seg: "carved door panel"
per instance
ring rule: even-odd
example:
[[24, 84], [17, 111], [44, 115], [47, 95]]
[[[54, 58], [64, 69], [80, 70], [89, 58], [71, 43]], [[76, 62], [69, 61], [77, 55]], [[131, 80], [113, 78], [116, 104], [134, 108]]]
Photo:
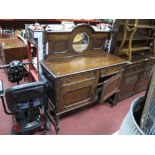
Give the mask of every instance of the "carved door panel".
[[60, 103], [61, 101], [59, 108], [61, 108], [57, 111], [61, 112], [68, 111], [79, 107], [87, 104], [91, 102], [95, 101], [96, 84], [96, 80], [95, 79], [93, 80], [88, 80], [79, 82], [66, 86], [64, 86], [61, 90], [61, 96]]
[[120, 73], [118, 74], [117, 74], [114, 76], [113, 76], [107, 80], [105, 81], [104, 82], [101, 95], [100, 102], [101, 103], [102, 103], [108, 98], [115, 93], [119, 91], [119, 84], [121, 79], [121, 75], [123, 74]]
[[144, 71], [140, 74], [139, 79], [139, 80], [136, 85], [135, 90], [137, 93], [141, 91], [144, 91], [146, 89], [149, 82], [150, 76], [152, 69], [153, 65], [155, 64], [155, 60], [154, 59], [152, 60], [146, 61], [144, 68]]
[[139, 74], [140, 73], [136, 73], [126, 76], [123, 77], [120, 87], [120, 98], [123, 99], [128, 97], [134, 94], [135, 94], [135, 87], [138, 80]]
[[151, 68], [147, 70], [143, 70], [145, 71], [143, 72], [139, 75], [139, 79], [137, 83], [136, 82], [135, 90], [137, 93], [146, 89], [149, 81], [150, 76]]

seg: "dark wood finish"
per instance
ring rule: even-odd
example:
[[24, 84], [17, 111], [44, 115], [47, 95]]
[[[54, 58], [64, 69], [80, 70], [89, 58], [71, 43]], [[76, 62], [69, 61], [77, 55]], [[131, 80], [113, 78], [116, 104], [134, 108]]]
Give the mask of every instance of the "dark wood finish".
[[[116, 66], [125, 62], [124, 59], [120, 58], [119, 58], [116, 56], [112, 55], [108, 53], [102, 52], [103, 53], [99, 52], [95, 54], [84, 55], [82, 56], [67, 57], [59, 59], [49, 59], [44, 61], [43, 64], [43, 65], [48, 67], [48, 68], [52, 73], [54, 77], [60, 77], [72, 74], [75, 74], [80, 72], [84, 72], [96, 69], [99, 69], [107, 67], [112, 67], [109, 69], [113, 68], [112, 69], [111, 73], [112, 71], [113, 73], [114, 67], [111, 66]], [[90, 53], [92, 52], [90, 51], [89, 51]], [[108, 70], [107, 71], [108, 73]]]
[[[48, 95], [51, 102], [48, 107], [53, 107], [56, 118], [65, 113], [96, 102], [100, 100], [100, 97], [106, 99], [110, 96], [117, 92], [119, 88], [119, 81], [121, 74], [127, 61], [116, 56], [105, 52], [104, 49], [106, 39], [109, 35], [109, 32], [97, 32], [90, 26], [85, 24], [75, 27], [72, 31], [64, 32], [44, 32], [44, 43], [48, 43], [48, 49], [49, 53], [46, 60], [42, 61], [41, 64], [43, 71], [44, 76], [47, 78], [49, 85], [49, 93]], [[75, 35], [80, 32], [84, 32], [88, 34], [89, 38], [89, 44], [86, 50], [82, 52], [77, 52], [73, 50], [72, 43]], [[111, 76], [111, 82], [109, 81], [107, 86], [105, 80], [108, 80]], [[50, 109], [48, 112], [50, 116], [51, 114]], [[102, 91], [102, 87], [107, 88]], [[56, 124], [58, 125], [58, 123], [55, 119]], [[116, 76], [113, 78], [114, 74]]]
[[155, 59], [151, 59], [153, 60], [144, 60], [136, 63], [130, 64], [127, 65], [123, 73], [123, 74], [120, 86], [120, 92], [118, 94], [117, 98], [115, 98], [115, 102], [118, 102], [129, 97], [138, 93], [142, 91], [146, 90], [147, 86], [149, 81], [150, 73], [154, 64], [155, 64]]
[[[110, 33], [108, 32], [99, 32], [101, 31], [96, 32], [93, 28], [86, 24], [82, 24], [82, 25], [79, 26], [79, 25], [74, 28], [75, 29], [71, 31], [49, 32], [45, 32], [44, 35], [44, 41], [49, 43], [48, 50], [49, 52], [48, 59], [56, 57], [64, 57], [65, 55], [61, 55], [61, 53], [66, 53], [66, 57], [67, 56], [78, 55], [76, 56], [80, 55], [94, 53], [97, 51], [101, 51], [100, 52], [104, 50], [105, 42]], [[74, 51], [72, 44], [74, 38], [76, 34], [80, 33], [78, 32], [84, 32], [88, 34], [89, 38], [89, 44], [87, 49], [83, 52], [82, 53]], [[95, 44], [93, 43], [98, 42]], [[60, 46], [57, 45], [59, 44]]]
[[25, 44], [21, 39], [14, 35], [11, 35], [11, 37], [8, 33], [8, 38], [6, 33], [4, 38], [3, 34], [0, 39], [1, 40], [0, 45], [1, 43], [1, 51], [0, 49], [2, 59], [4, 64], [6, 64], [13, 60], [21, 60], [26, 59], [28, 58], [27, 53], [27, 49]]
[[138, 19], [128, 19], [124, 20], [116, 20], [116, 23], [114, 27], [114, 32], [118, 32], [117, 33], [113, 35], [113, 41], [111, 49], [111, 51], [116, 53], [118, 55], [128, 59], [130, 61], [132, 61], [143, 58], [143, 59], [148, 58], [148, 59], [152, 57], [154, 54], [153, 43], [155, 38], [153, 34], [154, 34], [155, 25], [155, 21], [152, 19], [142, 19], [144, 20]]
[[78, 82], [72, 83], [68, 85], [62, 87], [61, 96], [61, 101], [60, 110], [63, 111], [69, 110], [76, 107], [87, 104], [88, 102], [92, 102], [95, 101], [95, 92], [97, 84], [96, 77], [95, 75], [94, 77], [90, 78], [88, 78], [84, 80]]
[[121, 65], [116, 65], [118, 66], [114, 66], [109, 68], [110, 67], [106, 68], [105, 68], [101, 70], [101, 75], [100, 76], [102, 77], [114, 74], [121, 72], [122, 72], [122, 69], [125, 68]]
[[[119, 19], [121, 20], [116, 20], [114, 27], [114, 32], [112, 38], [112, 42], [110, 50], [112, 54], [113, 53], [127, 59], [131, 61], [131, 63], [126, 66], [122, 76], [122, 78], [120, 86], [120, 92], [118, 92], [116, 96], [109, 97], [111, 102], [116, 103], [122, 100], [138, 93], [139, 92], [146, 90], [148, 83], [149, 79], [149, 75], [153, 65], [155, 63], [155, 59], [154, 55], [155, 51], [154, 45], [155, 45], [154, 40], [154, 26], [155, 24], [153, 19], [142, 20], [130, 19], [131, 20]], [[122, 53], [122, 48], [124, 51], [125, 53]], [[126, 53], [129, 53], [130, 50], [130, 56]], [[128, 30], [131, 29], [130, 31]]]
[[100, 99], [100, 103], [102, 103], [111, 96], [119, 91], [119, 85], [121, 78], [121, 73], [119, 74], [117, 74], [114, 76], [105, 81], [104, 82], [102, 90], [101, 98]]

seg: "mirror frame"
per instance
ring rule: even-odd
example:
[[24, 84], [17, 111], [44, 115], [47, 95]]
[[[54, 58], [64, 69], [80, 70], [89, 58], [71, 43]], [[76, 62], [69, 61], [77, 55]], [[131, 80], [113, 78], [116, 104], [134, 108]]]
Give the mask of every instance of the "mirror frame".
[[[88, 32], [77, 32], [79, 33], [75, 34], [72, 42], [72, 47], [74, 51], [78, 53], [82, 53], [87, 50], [90, 43], [90, 38], [89, 40], [90, 36], [86, 33]], [[88, 43], [86, 44], [87, 46], [81, 50], [76, 49], [74, 46], [74, 42], [75, 38], [78, 34], [82, 34], [82, 33], [87, 37]], [[81, 44], [82, 46], [82, 43], [79, 43], [79, 46]], [[77, 42], [77, 44], [78, 44], [78, 43]]]
[[[78, 24], [80, 25], [76, 25], [76, 27], [72, 30], [71, 34], [72, 32], [70, 40], [70, 44], [69, 51], [71, 51], [73, 53], [80, 54], [89, 52], [89, 50], [92, 50], [92, 43], [93, 35], [95, 32], [95, 31], [90, 25], [86, 24]], [[89, 42], [87, 48], [82, 52], [78, 52], [74, 50], [73, 46], [73, 42], [74, 38], [78, 33], [82, 33], [83, 32], [87, 34], [89, 38]]]

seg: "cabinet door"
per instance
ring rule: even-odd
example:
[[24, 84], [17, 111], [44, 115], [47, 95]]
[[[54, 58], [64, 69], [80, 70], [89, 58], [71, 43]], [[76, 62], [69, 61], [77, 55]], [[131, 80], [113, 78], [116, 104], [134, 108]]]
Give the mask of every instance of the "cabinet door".
[[139, 79], [137, 83], [136, 82], [135, 90], [137, 93], [141, 91], [144, 91], [146, 89], [149, 82], [150, 76], [151, 68], [147, 70], [144, 70], [140, 75], [138, 79]]
[[119, 91], [119, 85], [121, 77], [121, 73], [120, 73], [118, 74], [117, 74], [114, 76], [105, 81], [104, 82], [101, 95], [100, 102], [101, 103], [102, 103], [108, 98], [115, 93]]
[[123, 99], [131, 96], [135, 94], [135, 87], [138, 80], [139, 74], [141, 73], [135, 73], [131, 75], [128, 75], [124, 76], [122, 80], [120, 86], [121, 84], [120, 89], [120, 98]]
[[87, 80], [79, 82], [66, 86], [64, 86], [61, 90], [60, 105], [58, 110], [59, 112], [63, 112], [71, 110], [82, 106], [90, 103], [94, 101], [95, 101], [96, 84], [96, 80]]

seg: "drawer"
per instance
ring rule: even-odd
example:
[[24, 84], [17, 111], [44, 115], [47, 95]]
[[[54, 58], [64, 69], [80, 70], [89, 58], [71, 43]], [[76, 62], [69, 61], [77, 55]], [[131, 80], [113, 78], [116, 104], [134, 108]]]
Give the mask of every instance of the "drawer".
[[155, 64], [155, 60], [150, 60], [152, 61], [147, 61], [145, 65], [145, 68], [153, 68], [151, 67]]
[[140, 72], [140, 71], [144, 70], [144, 63], [138, 63], [140, 64], [136, 64], [128, 65], [126, 69], [126, 75], [132, 74], [136, 72]]
[[121, 66], [115, 66], [102, 69], [100, 73], [101, 75], [101, 77], [108, 76], [106, 75], [111, 75], [122, 71], [123, 69], [123, 65], [119, 65]]
[[62, 78], [62, 84], [65, 85], [71, 84], [83, 81], [89, 79], [95, 79], [96, 77], [96, 72], [90, 71], [92, 72], [87, 72], [74, 75], [72, 75], [65, 77]]

